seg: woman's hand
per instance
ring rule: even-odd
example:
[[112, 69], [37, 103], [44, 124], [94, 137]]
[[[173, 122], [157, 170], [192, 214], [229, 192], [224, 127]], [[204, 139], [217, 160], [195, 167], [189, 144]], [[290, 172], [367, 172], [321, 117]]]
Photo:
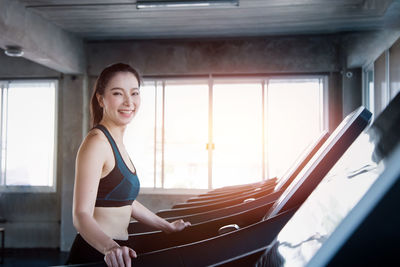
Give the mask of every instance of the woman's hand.
[[136, 252], [132, 249], [128, 247], [124, 246], [120, 247], [116, 246], [105, 252], [104, 260], [106, 263], [108, 267], [131, 267], [131, 258], [136, 258], [137, 256]]
[[189, 226], [191, 226], [191, 224], [190, 222], [186, 222], [181, 219], [179, 220], [177, 220], [170, 223], [170, 225], [168, 233], [177, 232], [181, 231], [185, 228]]

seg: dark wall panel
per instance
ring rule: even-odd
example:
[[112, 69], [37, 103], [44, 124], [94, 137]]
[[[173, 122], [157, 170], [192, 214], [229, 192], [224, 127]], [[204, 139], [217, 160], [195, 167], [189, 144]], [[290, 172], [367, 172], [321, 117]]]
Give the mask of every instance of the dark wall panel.
[[362, 105], [362, 81], [361, 74], [362, 72], [360, 67], [355, 69], [348, 69], [343, 75], [343, 92], [342, 96], [343, 102], [343, 118], [345, 117], [357, 108]]
[[390, 75], [389, 73], [390, 81], [390, 90], [391, 98], [393, 98], [396, 94], [400, 92], [400, 39], [396, 41], [396, 43], [390, 48], [389, 52], [390, 58], [389, 62], [390, 66]]

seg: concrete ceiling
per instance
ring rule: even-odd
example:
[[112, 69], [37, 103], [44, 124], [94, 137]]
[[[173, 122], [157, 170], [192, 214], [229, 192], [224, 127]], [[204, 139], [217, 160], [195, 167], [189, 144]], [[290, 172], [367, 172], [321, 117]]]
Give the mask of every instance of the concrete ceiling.
[[333, 33], [347, 31], [379, 30], [384, 28], [388, 23], [386, 14], [391, 4], [398, 0], [240, 0], [240, 6], [185, 9], [136, 10], [136, 0], [19, 0], [26, 10], [37, 14], [46, 20], [62, 29], [86, 40], [117, 39], [196, 38], [216, 38], [260, 36], [283, 34]]
[[[86, 69], [86, 59], [85, 42], [94, 40], [143, 39], [160, 39], [260, 37], [276, 35], [321, 34], [368, 31], [386, 33], [388, 28], [396, 33], [392, 36], [397, 36], [400, 31], [400, 0], [240, 0], [239, 6], [213, 8], [142, 10], [136, 9], [136, 0], [0, 0], [0, 48], [4, 49], [8, 46], [20, 46], [24, 51], [25, 58], [62, 73], [83, 73]], [[361, 43], [361, 50], [365, 50]]]

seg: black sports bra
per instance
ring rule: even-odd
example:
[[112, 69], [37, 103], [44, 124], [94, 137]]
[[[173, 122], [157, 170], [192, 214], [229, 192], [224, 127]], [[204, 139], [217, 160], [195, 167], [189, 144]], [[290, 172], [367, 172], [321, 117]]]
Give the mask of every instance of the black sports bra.
[[111, 145], [115, 159], [115, 166], [109, 174], [100, 180], [96, 200], [95, 207], [119, 207], [129, 205], [136, 199], [140, 189], [140, 183], [137, 175], [129, 169], [124, 161], [114, 140], [108, 130], [102, 125], [98, 125], [94, 128], [100, 129], [104, 133]]

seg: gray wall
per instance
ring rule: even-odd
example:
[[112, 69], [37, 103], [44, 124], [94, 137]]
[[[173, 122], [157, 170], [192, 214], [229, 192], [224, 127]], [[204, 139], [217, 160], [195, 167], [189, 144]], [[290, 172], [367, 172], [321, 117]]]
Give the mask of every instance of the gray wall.
[[140, 70], [143, 75], [150, 76], [209, 74], [222, 74], [227, 73], [231, 74], [264, 73], [295, 73], [328, 72], [340, 71], [339, 52], [338, 47], [339, 37], [333, 35], [321, 36], [271, 37], [246, 39], [185, 41], [173, 40], [133, 41], [93, 42], [87, 43], [88, 59], [88, 75], [98, 75], [103, 67], [114, 62], [127, 62]]

